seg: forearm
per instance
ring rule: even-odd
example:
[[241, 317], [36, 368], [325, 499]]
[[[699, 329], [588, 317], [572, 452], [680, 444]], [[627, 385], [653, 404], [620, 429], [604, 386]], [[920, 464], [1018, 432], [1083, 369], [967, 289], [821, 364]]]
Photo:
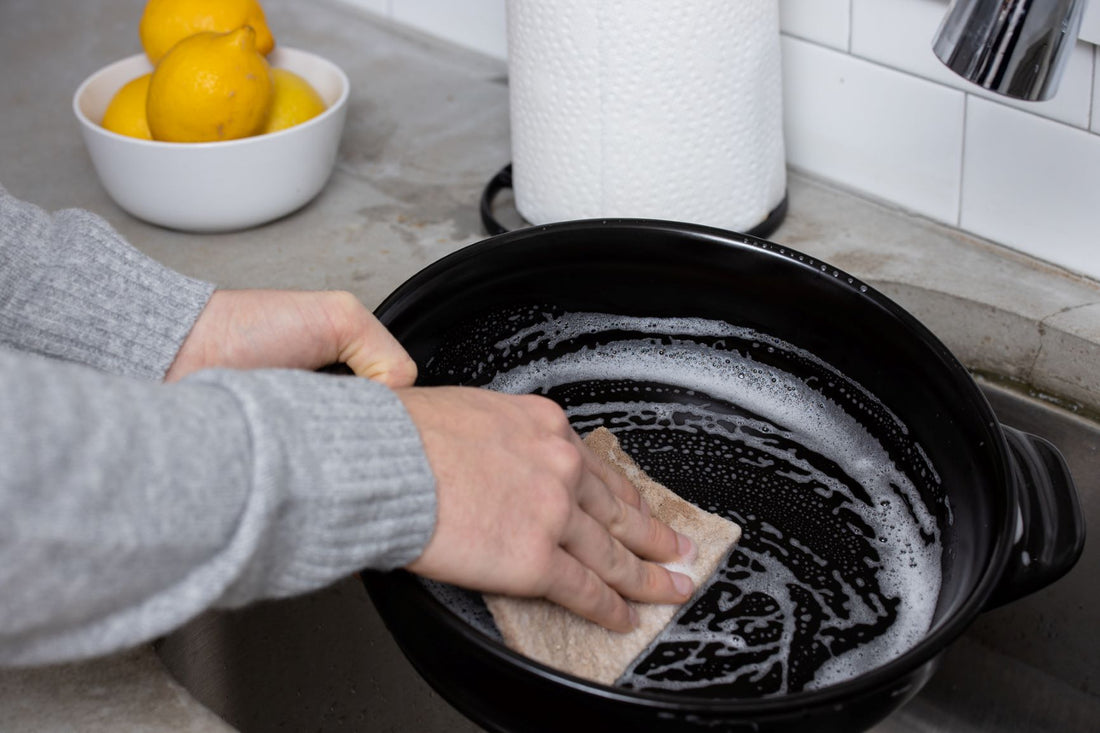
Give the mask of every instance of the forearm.
[[51, 214], [11, 196], [0, 185], [0, 344], [95, 367], [109, 373], [161, 380], [213, 290], [213, 285], [189, 278], [164, 267], [132, 248], [102, 219], [86, 211], [66, 210]]
[[212, 605], [229, 606], [311, 590], [363, 567], [389, 568], [404, 565], [418, 556], [431, 534], [435, 517], [434, 483], [415, 427], [392, 392], [366, 380], [288, 371], [206, 371], [170, 387], [121, 378], [0, 348], [0, 517], [0, 664], [29, 664], [84, 657], [113, 651], [163, 634]]

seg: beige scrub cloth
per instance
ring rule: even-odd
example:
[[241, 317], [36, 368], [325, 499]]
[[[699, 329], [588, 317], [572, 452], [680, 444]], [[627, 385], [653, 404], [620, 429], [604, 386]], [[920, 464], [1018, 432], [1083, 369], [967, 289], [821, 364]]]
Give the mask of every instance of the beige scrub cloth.
[[[509, 597], [485, 594], [486, 603], [508, 647], [546, 665], [591, 681], [611, 685], [624, 673], [632, 662], [672, 620], [681, 607], [677, 604], [654, 604], [630, 602], [637, 612], [641, 624], [629, 634], [610, 631], [546, 600]], [[741, 537], [740, 527], [734, 523], [698, 508], [647, 476], [621, 448], [613, 433], [600, 427], [584, 439], [588, 446], [635, 485], [655, 516], [695, 541], [699, 551], [693, 562], [665, 563], [664, 567], [690, 575], [698, 590]]]

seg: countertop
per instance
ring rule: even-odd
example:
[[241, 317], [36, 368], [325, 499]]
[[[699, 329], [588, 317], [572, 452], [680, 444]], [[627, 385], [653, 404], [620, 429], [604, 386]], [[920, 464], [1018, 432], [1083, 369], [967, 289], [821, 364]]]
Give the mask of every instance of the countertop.
[[[71, 111], [72, 94], [83, 79], [98, 68], [140, 50], [136, 26], [145, 0], [60, 1], [8, 0], [0, 10], [0, 181], [11, 193], [47, 208], [85, 207], [102, 215], [137, 247], [168, 266], [226, 287], [334, 288], [350, 290], [372, 308], [405, 279], [434, 260], [484, 237], [476, 205], [485, 184], [509, 159], [506, 67], [500, 62], [417, 35], [332, 0], [264, 0], [267, 16], [279, 43], [320, 53], [344, 67], [353, 89], [337, 168], [323, 192], [302, 210], [268, 225], [237, 233], [201, 236], [165, 230], [136, 220], [115, 206], [98, 183]], [[841, 268], [893, 297], [931, 328], [967, 366], [1086, 416], [1100, 412], [1100, 283], [790, 171], [788, 218], [770, 238]], [[43, 669], [0, 671], [0, 730], [224, 731], [230, 729], [171, 680], [150, 646], [106, 659]]]

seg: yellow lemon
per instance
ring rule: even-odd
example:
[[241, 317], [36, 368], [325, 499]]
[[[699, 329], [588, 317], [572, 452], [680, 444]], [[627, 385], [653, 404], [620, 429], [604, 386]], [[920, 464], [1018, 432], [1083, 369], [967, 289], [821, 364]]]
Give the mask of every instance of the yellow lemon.
[[157, 66], [150, 81], [147, 105], [148, 122], [154, 139], [175, 142], [199, 142], [229, 140], [257, 134], [265, 123], [273, 94], [273, 86], [269, 67], [265, 59], [255, 48], [255, 34], [251, 27], [246, 26], [224, 34], [205, 32], [193, 35], [177, 43]]
[[266, 22], [264, 12], [257, 0], [148, 0], [139, 24], [139, 34], [144, 49], [151, 62], [155, 64], [177, 43], [187, 37], [199, 32], [228, 32], [246, 25], [252, 27], [256, 34], [256, 47], [264, 56], [271, 51], [275, 43], [273, 36]]
[[146, 115], [146, 102], [151, 74], [146, 74], [127, 82], [112, 98], [100, 123], [106, 129], [119, 134], [150, 140], [152, 139]]
[[288, 128], [311, 119], [325, 110], [326, 106], [319, 94], [306, 80], [296, 73], [280, 68], [271, 68], [274, 87], [274, 94], [269, 114], [261, 133], [269, 133]]

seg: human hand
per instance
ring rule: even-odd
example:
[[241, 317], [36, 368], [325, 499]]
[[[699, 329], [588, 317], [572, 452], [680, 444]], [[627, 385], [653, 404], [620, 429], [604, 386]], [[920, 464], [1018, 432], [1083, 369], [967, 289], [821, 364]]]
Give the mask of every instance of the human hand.
[[694, 588], [689, 577], [656, 565], [694, 554], [694, 544], [651, 515], [634, 487], [589, 450], [571, 428], [562, 410], [553, 401], [533, 395], [506, 395], [471, 387], [403, 388], [397, 392], [419, 430], [437, 482], [438, 521], [432, 537], [421, 556], [406, 567], [417, 574], [480, 591], [548, 599], [610, 629], [629, 632], [638, 620], [624, 598], [649, 602], [678, 603], [688, 600]]
[[374, 379], [392, 388], [410, 386], [416, 381], [417, 367], [401, 345], [355, 296], [347, 292], [266, 290], [216, 290], [199, 317], [165, 376], [165, 382], [175, 381], [202, 368], [223, 367], [242, 369], [282, 367], [287, 368], [316, 369], [335, 363], [346, 363], [356, 375]]

